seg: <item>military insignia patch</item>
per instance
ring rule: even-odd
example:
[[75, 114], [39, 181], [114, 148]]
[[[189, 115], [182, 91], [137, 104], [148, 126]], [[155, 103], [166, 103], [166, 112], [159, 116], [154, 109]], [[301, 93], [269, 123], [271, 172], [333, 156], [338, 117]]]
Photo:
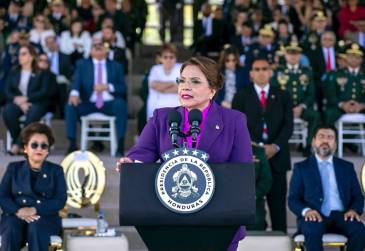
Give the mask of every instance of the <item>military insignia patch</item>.
[[337, 84], [341, 86], [342, 87], [344, 87], [344, 84], [345, 86], [348, 80], [348, 78], [344, 77], [339, 77], [337, 78], [336, 79]]
[[196, 149], [184, 148], [178, 148], [169, 151], [163, 154], [162, 157], [164, 161], [156, 174], [155, 185], [156, 192], [159, 199], [164, 206], [170, 210], [177, 213], [186, 214], [197, 212], [207, 205], [213, 196], [215, 188], [215, 181], [213, 172], [207, 163], [209, 156], [207, 153]]
[[280, 85], [286, 85], [289, 79], [289, 76], [281, 73], [279, 73], [277, 77], [277, 81], [278, 81]]
[[302, 86], [303, 85], [307, 85], [309, 81], [308, 76], [304, 74], [302, 74], [299, 78], [299, 80]]

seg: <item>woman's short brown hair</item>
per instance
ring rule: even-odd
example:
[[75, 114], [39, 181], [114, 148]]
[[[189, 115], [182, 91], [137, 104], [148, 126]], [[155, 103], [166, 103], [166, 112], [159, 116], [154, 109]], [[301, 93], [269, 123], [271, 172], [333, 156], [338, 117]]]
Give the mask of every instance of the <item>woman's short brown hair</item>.
[[208, 81], [209, 86], [213, 89], [217, 91], [223, 88], [223, 77], [220, 71], [218, 64], [213, 60], [209, 58], [202, 56], [196, 56], [198, 57], [193, 57], [183, 63], [180, 70], [180, 74], [182, 73], [186, 66], [193, 65], [191, 66], [196, 66], [200, 69], [207, 79]]
[[46, 136], [47, 137], [49, 146], [51, 146], [54, 144], [55, 140], [51, 130], [47, 125], [38, 122], [34, 122], [23, 128], [23, 129], [21, 133], [21, 138], [24, 145], [27, 145], [34, 134], [42, 134]]
[[226, 45], [222, 51], [221, 51], [219, 59], [219, 65], [221, 70], [223, 70], [225, 69], [225, 65], [226, 61], [227, 60], [229, 55], [233, 55], [236, 61], [236, 64], [240, 63], [239, 62], [239, 53], [235, 46], [228, 45], [227, 46]]
[[175, 45], [171, 43], [166, 43], [162, 45], [159, 50], [159, 54], [161, 55], [166, 52], [174, 54], [176, 57], [177, 53], [177, 50]]

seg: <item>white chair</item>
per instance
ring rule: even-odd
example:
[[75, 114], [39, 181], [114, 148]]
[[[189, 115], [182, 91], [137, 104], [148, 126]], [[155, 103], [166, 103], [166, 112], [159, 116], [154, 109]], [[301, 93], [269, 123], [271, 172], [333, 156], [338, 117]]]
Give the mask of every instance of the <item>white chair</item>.
[[343, 143], [356, 143], [361, 144], [362, 150], [362, 155], [365, 156], [365, 130], [364, 132], [365, 114], [343, 114], [336, 122], [336, 126], [338, 130], [338, 156], [341, 158], [343, 155]]
[[308, 134], [308, 123], [305, 121], [299, 118], [295, 118], [294, 120], [294, 124], [292, 136], [289, 140], [289, 143], [296, 144], [302, 144], [303, 148], [307, 147], [306, 146]]
[[[50, 235], [50, 246], [49, 250], [53, 250], [55, 251], [62, 250], [62, 239], [61, 237], [56, 235], [52, 235], [51, 237]], [[0, 248], [1, 246], [1, 235], [0, 237]]]
[[[53, 117], [53, 113], [49, 112], [48, 112], [41, 118], [40, 122], [45, 124], [50, 127], [51, 127], [51, 121]], [[9, 151], [10, 151], [12, 142], [12, 139], [9, 131], [7, 131], [6, 136], [6, 150]], [[21, 125], [22, 128], [25, 121], [26, 118], [25, 115], [24, 115], [19, 118], [19, 121]]]
[[[344, 235], [328, 233], [326, 234], [324, 234], [322, 238], [323, 246], [330, 247], [336, 247], [341, 249], [339, 250], [345, 250], [346, 244], [348, 240]], [[300, 251], [304, 250], [304, 244], [305, 240], [304, 235], [301, 234], [294, 237], [294, 241], [296, 246], [295, 249], [295, 251]]]
[[[116, 118], [113, 116], [108, 116], [101, 113], [94, 113], [81, 117], [81, 150], [86, 152], [87, 148], [87, 141], [110, 141], [110, 152], [111, 156], [115, 156], [116, 151], [117, 147], [116, 130], [115, 122]], [[100, 133], [108, 133], [108, 136], [99, 136]], [[101, 127], [106, 124], [110, 126], [107, 128]], [[90, 136], [90, 133], [96, 133], [96, 135]], [[95, 127], [91, 127], [92, 124]]]

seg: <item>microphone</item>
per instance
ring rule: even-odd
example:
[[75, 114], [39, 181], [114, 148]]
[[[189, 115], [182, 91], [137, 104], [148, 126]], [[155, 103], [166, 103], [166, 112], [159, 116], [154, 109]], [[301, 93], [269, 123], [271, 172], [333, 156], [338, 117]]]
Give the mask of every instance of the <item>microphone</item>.
[[200, 110], [198, 109], [194, 109], [190, 111], [189, 114], [190, 132], [192, 136], [192, 147], [195, 148], [196, 146], [198, 134], [200, 133], [200, 130], [199, 125], [201, 124], [202, 118], [202, 114]]
[[170, 134], [172, 143], [175, 148], [179, 148], [179, 146], [177, 142], [177, 138], [180, 132], [179, 129], [181, 122], [181, 115], [178, 111], [174, 110], [172, 110], [168, 115], [169, 133]]

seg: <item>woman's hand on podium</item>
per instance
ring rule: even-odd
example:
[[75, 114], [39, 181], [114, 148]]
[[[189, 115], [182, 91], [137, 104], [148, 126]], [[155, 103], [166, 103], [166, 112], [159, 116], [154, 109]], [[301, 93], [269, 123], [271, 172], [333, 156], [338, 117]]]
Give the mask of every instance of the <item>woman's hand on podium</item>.
[[119, 159], [116, 164], [115, 170], [118, 172], [120, 172], [121, 167], [123, 163], [133, 163], [134, 161], [127, 157], [123, 157]]

